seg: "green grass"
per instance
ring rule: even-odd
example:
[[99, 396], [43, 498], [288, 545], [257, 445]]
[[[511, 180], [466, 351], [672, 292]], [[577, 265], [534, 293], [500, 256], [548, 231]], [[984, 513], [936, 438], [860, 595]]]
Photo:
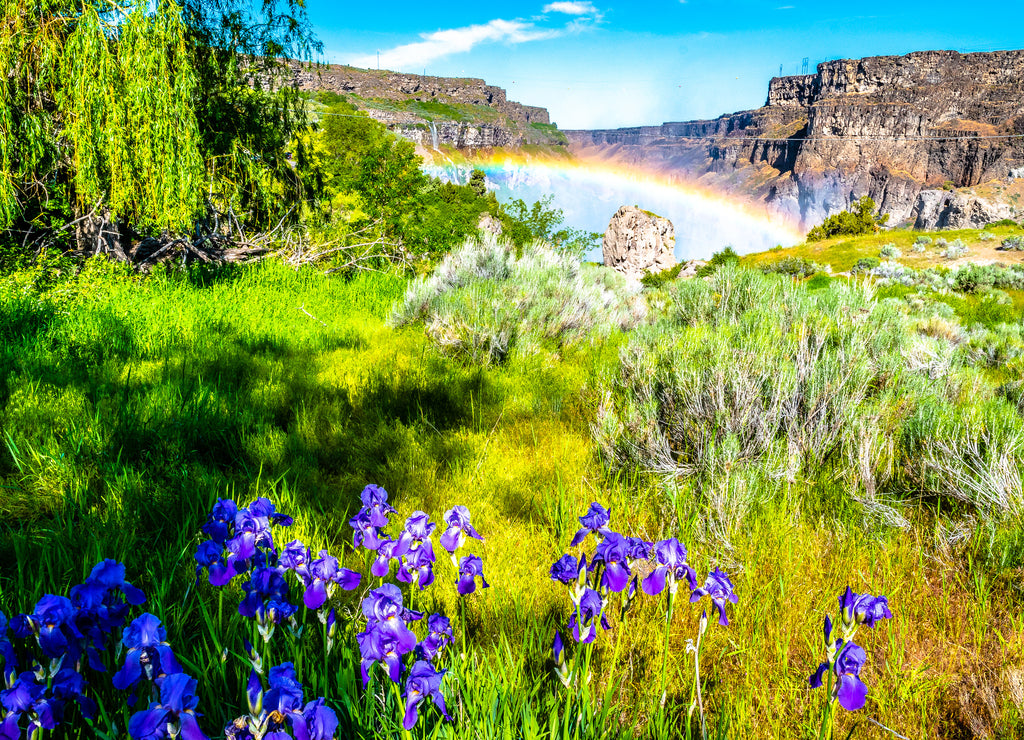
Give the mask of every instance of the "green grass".
[[[910, 737], [949, 737], [980, 721], [1008, 738], [1023, 728], [1004, 678], [1024, 664], [1021, 612], [1024, 539], [1018, 527], [980, 524], [958, 545], [939, 531], [946, 520], [933, 500], [917, 509], [908, 533], [869, 526], [847, 499], [843, 480], [775, 478], [736, 531], [727, 558], [694, 511], [694, 489], [684, 486], [667, 498], [661, 480], [630, 471], [608, 472], [591, 431], [627, 337], [617, 333], [604, 340], [513, 355], [501, 366], [481, 367], [439, 354], [419, 325], [391, 330], [383, 320], [407, 288], [402, 277], [366, 274], [347, 282], [269, 264], [214, 273], [138, 278], [97, 261], [74, 277], [66, 264], [0, 277], [0, 608], [7, 614], [28, 610], [44, 592], [63, 593], [102, 557], [120, 558], [169, 629], [169, 639], [200, 681], [202, 725], [209, 735], [244, 710], [243, 622], [233, 614], [237, 588], [224, 599], [194, 576], [193, 554], [204, 517], [216, 498], [266, 495], [297, 518], [294, 532], [315, 550], [327, 546], [357, 568], [348, 522], [364, 483], [376, 482], [390, 491], [402, 518], [419, 508], [438, 518], [452, 504], [466, 503], [486, 540], [479, 548], [491, 586], [466, 600], [467, 655], [453, 653], [447, 678], [456, 724], [439, 724], [433, 708], [410, 736], [456, 738], [683, 737], [692, 694], [692, 662], [685, 645], [695, 634], [700, 609], [680, 598], [670, 630], [667, 708], [655, 711], [664, 625], [662, 601], [642, 598], [624, 629], [617, 624], [595, 644], [590, 691], [569, 695], [551, 675], [550, 636], [569, 614], [564, 589], [548, 579], [548, 567], [567, 547], [582, 512], [596, 499], [613, 510], [613, 527], [650, 539], [678, 535], [699, 572], [718, 564], [732, 574], [740, 596], [728, 629], [711, 628], [702, 651], [703, 694], [712, 730], [729, 737], [804, 738], [816, 734], [823, 690], [809, 691], [806, 678], [821, 660], [820, 621], [845, 586], [889, 594], [895, 619], [859, 636], [870, 658], [862, 676], [871, 688], [865, 711], [838, 719], [836, 736], [885, 736], [865, 723], [868, 715]], [[362, 692], [351, 630], [328, 660], [321, 651], [316, 620], [305, 616], [308, 646], [295, 645], [284, 629], [271, 642], [272, 659], [294, 659], [311, 696], [323, 693], [338, 712], [344, 737], [403, 737], [393, 692]], [[460, 615], [452, 571], [439, 559], [437, 583], [416, 604]], [[104, 707], [122, 729], [128, 716], [111, 690]], [[998, 719], [990, 717], [979, 686], [995, 691]], [[611, 682], [616, 637], [622, 638]], [[95, 736], [83, 726], [70, 735]]]
[[[1001, 226], [982, 230], [974, 229], [927, 232], [897, 229], [856, 237], [836, 237], [816, 242], [808, 242], [788, 248], [778, 248], [743, 256], [742, 263], [749, 266], [758, 266], [788, 257], [805, 258], [823, 264], [830, 264], [835, 272], [848, 272], [861, 257], [877, 257], [881, 247], [887, 244], [893, 244], [902, 251], [901, 263], [917, 268], [944, 264], [942, 260], [935, 257], [936, 249], [934, 243], [929, 245], [925, 255], [913, 253], [910, 248], [919, 236], [928, 236], [934, 239], [942, 238], [950, 242], [960, 238], [969, 246], [980, 246], [986, 244], [977, 237], [983, 231], [987, 231], [999, 237], [996, 241], [988, 242], [988, 246], [998, 245], [1003, 237], [1024, 232], [1020, 227]], [[1013, 258], [1007, 253], [1007, 260]]]

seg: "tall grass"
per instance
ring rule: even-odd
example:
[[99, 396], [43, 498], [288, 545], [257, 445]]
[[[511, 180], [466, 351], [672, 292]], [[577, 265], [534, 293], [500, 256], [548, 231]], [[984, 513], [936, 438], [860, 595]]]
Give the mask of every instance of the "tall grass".
[[[898, 325], [928, 322], [855, 287], [828, 286], [814, 303], [789, 280], [732, 272], [677, 288], [665, 325], [588, 342], [539, 341], [534, 352], [510, 352], [501, 365], [481, 366], [442, 354], [421, 327], [387, 328], [383, 320], [408, 289], [403, 278], [368, 274], [348, 283], [271, 264], [224, 272], [138, 278], [98, 261], [75, 275], [60, 263], [0, 279], [0, 611], [25, 612], [46, 592], [63, 593], [103, 556], [122, 559], [199, 684], [203, 728], [211, 735], [245, 708], [242, 621], [234, 612], [235, 590], [221, 595], [195, 578], [193, 555], [205, 515], [216, 498], [266, 495], [297, 517], [294, 532], [315, 551], [326, 546], [360, 569], [347, 524], [365, 482], [391, 490], [400, 516], [468, 504], [480, 533], [489, 588], [467, 603], [467, 650], [450, 664], [452, 725], [430, 714], [411, 737], [494, 738], [680, 737], [691, 733], [692, 660], [685, 650], [700, 613], [680, 602], [669, 630], [667, 708], [655, 712], [665, 625], [658, 604], [642, 601], [623, 630], [616, 620], [594, 648], [590, 692], [569, 694], [551, 673], [550, 641], [569, 606], [547, 572], [578, 528], [575, 518], [597, 499], [613, 510], [617, 528], [647, 539], [678, 535], [699, 571], [720, 564], [732, 573], [740, 599], [727, 630], [712, 630], [702, 651], [703, 696], [713, 734], [731, 737], [806, 737], [816, 732], [821, 698], [807, 687], [807, 676], [819, 662], [820, 620], [845, 585], [888, 594], [896, 617], [890, 629], [867, 635], [869, 704], [862, 716], [840, 717], [837, 732], [874, 733], [863, 720], [869, 715], [909, 737], [946, 737], [978, 726], [1008, 737], [1023, 727], [1012, 689], [1024, 656], [1018, 576], [1024, 566], [1024, 536], [998, 502], [986, 504], [976, 491], [995, 478], [1014, 491], [1006, 466], [1018, 418], [1011, 388], [997, 394], [990, 370], [955, 361], [935, 372], [906, 366], [919, 341], [942, 358], [951, 340], [899, 333]], [[677, 377], [689, 384], [675, 398], [708, 415], [708, 429], [683, 425], [688, 474], [666, 480], [631, 462], [607, 473], [590, 425], [622, 416], [626, 390], [619, 349], [650, 385], [649, 411], [637, 404], [636, 419], [649, 420]], [[294, 645], [283, 629], [272, 644], [274, 659], [296, 659], [306, 684], [338, 710], [344, 737], [399, 738], [394, 696], [361, 690], [355, 641], [347, 632], [327, 661], [314, 634]], [[970, 481], [951, 479], [941, 447], [983, 431], [991, 441], [957, 448]], [[443, 576], [417, 607], [458, 613], [454, 582]], [[872, 475], [875, 501], [907, 520], [896, 530], [862, 514]], [[111, 692], [104, 697], [123, 734], [122, 698]], [[742, 421], [743, 398], [760, 415], [752, 433]], [[955, 483], [967, 498], [931, 494]], [[357, 594], [338, 602], [339, 611], [358, 609]], [[610, 397], [601, 392], [608, 376], [618, 376]], [[68, 736], [97, 736], [78, 726]]]

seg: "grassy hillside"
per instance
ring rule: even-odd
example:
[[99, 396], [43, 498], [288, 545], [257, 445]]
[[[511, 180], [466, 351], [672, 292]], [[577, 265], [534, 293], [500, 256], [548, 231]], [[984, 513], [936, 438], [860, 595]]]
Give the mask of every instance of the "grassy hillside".
[[[908, 420], [960, 444], [981, 428], [1002, 446], [1024, 423], [968, 355], [957, 355], [941, 381], [904, 366], [901, 335], [902, 313], [831, 285], [815, 292], [773, 276], [740, 283], [691, 281], [642, 298], [651, 306], [645, 328], [567, 340], [522, 338], [500, 364], [479, 364], [446, 350], [446, 327], [465, 320], [468, 336], [516, 319], [514, 310], [479, 325], [463, 307], [509, 301], [516, 291], [481, 292], [468, 283], [445, 299], [445, 323], [390, 328], [385, 320], [407, 289], [404, 278], [367, 273], [347, 282], [269, 263], [224, 272], [140, 278], [96, 260], [79, 273], [59, 264], [5, 276], [0, 283], [0, 513], [0, 611], [25, 612], [46, 592], [65, 593], [103, 556], [124, 560], [129, 580], [145, 590], [184, 666], [199, 678], [200, 723], [209, 735], [246, 710], [243, 635], [255, 640], [268, 661], [294, 660], [303, 681], [336, 708], [346, 737], [698, 737], [691, 652], [703, 604], [689, 606], [684, 587], [666, 631], [664, 598], [642, 596], [622, 624], [615, 599], [592, 650], [575, 648], [564, 626], [572, 607], [548, 568], [564, 552], [592, 500], [609, 508], [617, 531], [651, 540], [678, 536], [701, 577], [716, 565], [730, 573], [739, 597], [726, 627], [711, 626], [701, 648], [702, 699], [715, 737], [805, 738], [819, 733], [824, 689], [809, 689], [808, 677], [822, 660], [821, 622], [845, 587], [887, 595], [894, 617], [857, 634], [869, 658], [861, 676], [870, 688], [866, 709], [837, 716], [835, 736], [886, 737], [867, 717], [912, 738], [964, 736], [977, 726], [1007, 738], [1024, 729], [1013, 689], [1024, 663], [1023, 593], [1024, 545], [1018, 518], [946, 495], [938, 478], [910, 483], [916, 447]], [[450, 614], [466, 642], [446, 658], [449, 725], [431, 708], [410, 735], [399, 728], [399, 700], [381, 682], [362, 692], [355, 640], [360, 592], [336, 594], [341, 647], [325, 662], [318, 622], [301, 608], [306, 639], [282, 626], [266, 645], [234, 608], [241, 589], [216, 590], [196, 577], [194, 556], [207, 512], [219, 496], [245, 503], [262, 494], [297, 519], [288, 535], [337, 554], [351, 568], [365, 570], [366, 552], [352, 549], [351, 519], [367, 482], [387, 488], [402, 520], [416, 509], [439, 515], [456, 503], [470, 506], [489, 588], [459, 599], [453, 571], [439, 550], [436, 585], [424, 592], [405, 591], [419, 609]], [[873, 335], [856, 327], [863, 310], [883, 329], [873, 347], [885, 369], [864, 378], [862, 408], [882, 429], [867, 469], [826, 448], [777, 471], [726, 434], [700, 450], [708, 468], [656, 473], [628, 462], [629, 405], [635, 382], [675, 383], [664, 369], [711, 368], [722, 358], [749, 356], [756, 339], [764, 356], [789, 368], [789, 351], [834, 320], [848, 342]], [[568, 692], [552, 673], [551, 638], [561, 628], [569, 655], [588, 659], [593, 678]], [[107, 688], [98, 729], [127, 726], [124, 694]], [[906, 520], [896, 527], [871, 513], [862, 476], [874, 476], [881, 503]], [[812, 424], [789, 426], [784, 414], [769, 456], [786, 452], [785, 434], [812, 434]], [[694, 439], [687, 431], [674, 444], [683, 467]], [[631, 369], [642, 355], [653, 363], [637, 375]], [[81, 724], [70, 736], [94, 736]]]

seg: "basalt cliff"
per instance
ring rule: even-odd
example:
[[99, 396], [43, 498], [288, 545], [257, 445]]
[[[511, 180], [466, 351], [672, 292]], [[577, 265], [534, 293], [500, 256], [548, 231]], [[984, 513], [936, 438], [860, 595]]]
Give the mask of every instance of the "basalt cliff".
[[765, 106], [715, 119], [600, 131], [565, 131], [572, 151], [579, 156], [637, 166], [764, 202], [769, 209], [813, 226], [864, 195], [872, 196], [893, 224], [908, 223], [927, 228], [974, 225], [999, 218], [1024, 216], [1024, 203], [1017, 203], [1022, 188], [1012, 180], [1024, 177], [1024, 51], [962, 54], [948, 50], [820, 63], [815, 74], [771, 79]]
[[525, 144], [542, 144], [565, 145], [565, 139], [551, 123], [547, 109], [508, 100], [505, 89], [487, 84], [483, 79], [427, 76], [380, 70], [370, 70], [341, 65], [312, 66], [288, 59], [293, 85], [302, 91], [314, 92], [325, 91], [343, 95], [394, 133], [427, 150], [445, 146], [465, 150], [492, 148], [518, 148]]

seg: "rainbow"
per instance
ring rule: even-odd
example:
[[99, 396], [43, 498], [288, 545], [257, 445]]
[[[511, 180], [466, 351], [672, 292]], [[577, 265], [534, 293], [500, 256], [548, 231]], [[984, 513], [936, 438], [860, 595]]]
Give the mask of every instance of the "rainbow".
[[686, 249], [686, 242], [705, 241], [713, 249], [728, 241], [742, 254], [778, 246], [791, 246], [804, 241], [804, 235], [795, 220], [770, 212], [761, 204], [742, 200], [693, 182], [626, 164], [576, 157], [494, 150], [480, 152], [468, 157], [462, 152], [426, 152], [434, 159], [427, 171], [444, 170], [452, 179], [465, 180], [472, 168], [483, 169], [493, 187], [512, 197], [535, 198], [546, 191], [556, 195], [554, 205], [566, 211], [566, 222], [574, 226], [603, 231], [616, 206], [598, 221], [598, 214], [589, 212], [587, 204], [573, 204], [573, 199], [612, 203], [618, 197], [618, 205], [632, 203], [670, 218], [675, 224], [678, 242], [683, 241], [683, 259], [711, 256], [707, 249]]

